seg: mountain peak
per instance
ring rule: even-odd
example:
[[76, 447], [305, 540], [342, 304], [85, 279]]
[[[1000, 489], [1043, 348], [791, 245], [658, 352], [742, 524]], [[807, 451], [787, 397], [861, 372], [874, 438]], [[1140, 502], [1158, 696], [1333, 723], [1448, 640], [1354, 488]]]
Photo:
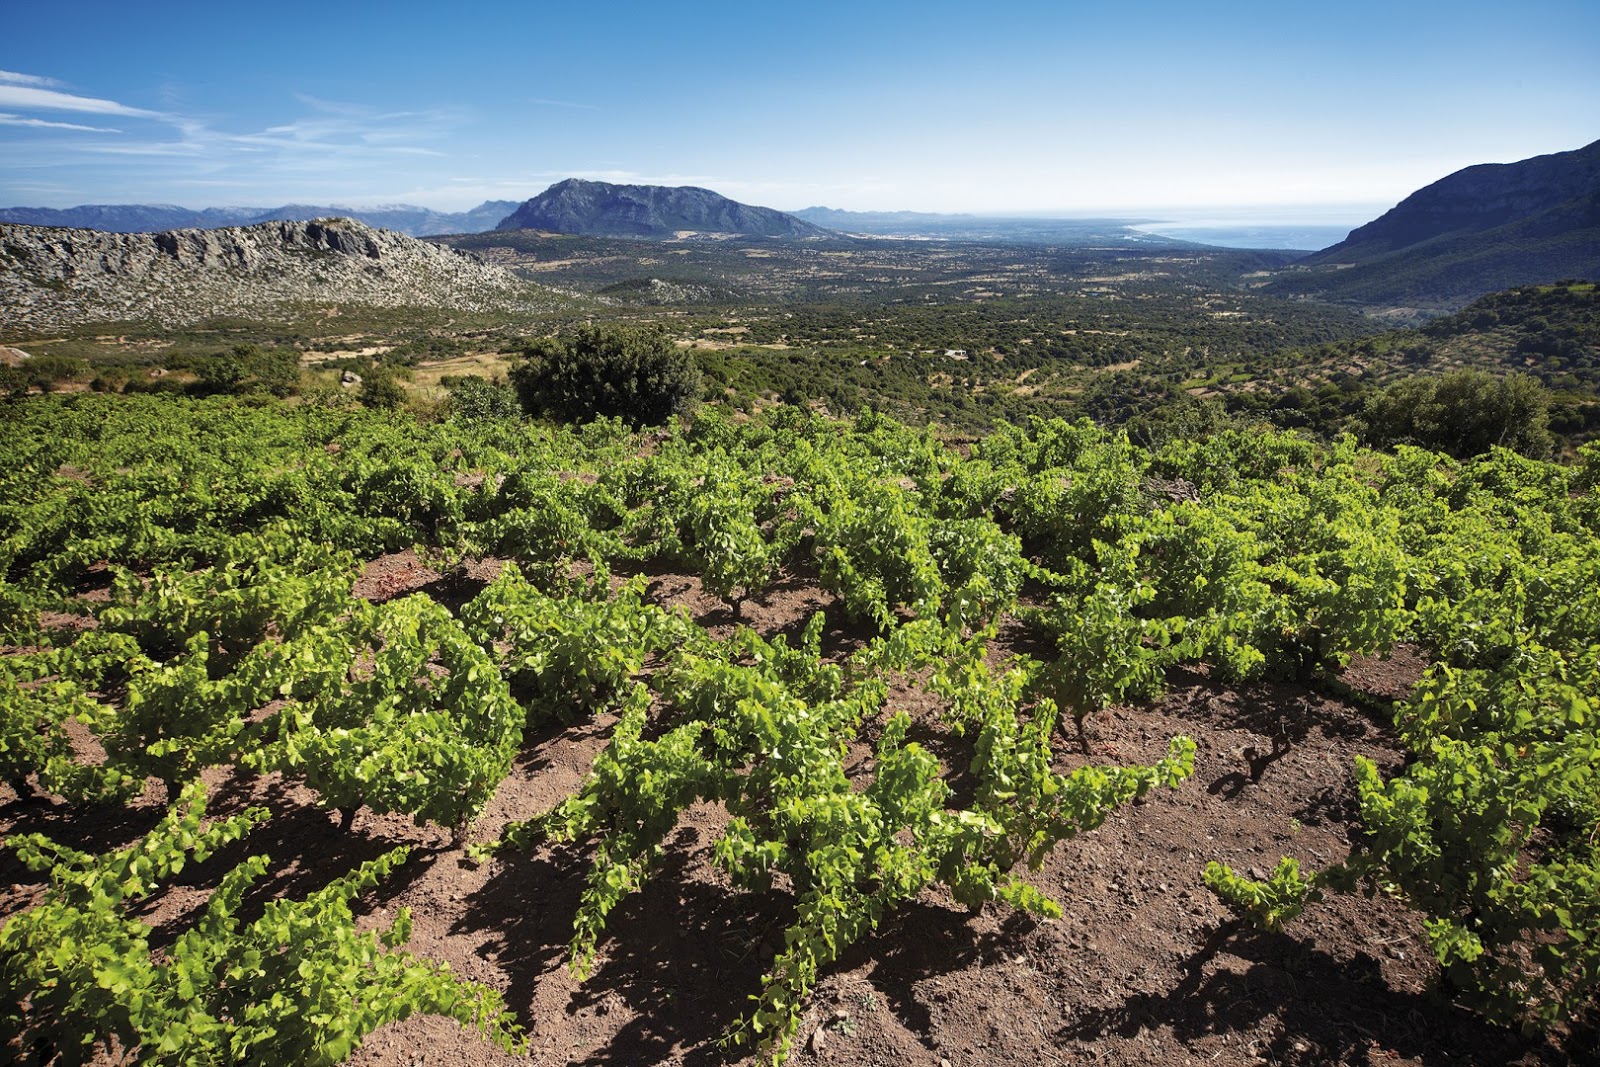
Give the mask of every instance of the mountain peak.
[[829, 231], [798, 218], [772, 209], [742, 204], [707, 189], [689, 186], [622, 185], [569, 177], [527, 201], [498, 225], [497, 230], [533, 229], [566, 234], [665, 239], [686, 231], [768, 237], [814, 237], [827, 235]]
[[487, 231], [517, 206], [513, 201], [487, 201], [467, 211], [448, 213], [408, 204], [388, 204], [366, 207], [289, 203], [274, 208], [237, 206], [193, 209], [161, 204], [84, 205], [61, 209], [18, 207], [0, 209], [0, 223], [99, 230], [103, 232], [152, 233], [183, 229], [213, 229], [282, 220], [302, 221], [335, 216], [353, 217], [371, 225], [413, 236]]

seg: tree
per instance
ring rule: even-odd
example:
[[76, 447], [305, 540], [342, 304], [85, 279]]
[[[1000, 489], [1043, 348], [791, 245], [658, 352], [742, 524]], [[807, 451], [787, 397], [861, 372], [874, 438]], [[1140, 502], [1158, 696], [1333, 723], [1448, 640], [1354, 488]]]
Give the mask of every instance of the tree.
[[1465, 459], [1486, 452], [1495, 445], [1537, 458], [1549, 455], [1553, 444], [1549, 429], [1549, 395], [1532, 377], [1514, 373], [1501, 378], [1476, 370], [1459, 370], [1437, 377], [1416, 377], [1403, 380], [1370, 397], [1363, 412], [1372, 442], [1384, 446], [1409, 442]]
[[232, 352], [219, 353], [199, 363], [197, 370], [197, 393], [232, 393], [240, 391], [242, 384], [249, 373], [245, 361], [241, 356], [240, 349], [253, 346], [236, 346]]
[[382, 368], [374, 367], [363, 380], [360, 395], [361, 402], [368, 407], [390, 409], [397, 409], [404, 405], [406, 398], [406, 390], [396, 375]]
[[298, 391], [301, 377], [300, 357], [295, 351], [283, 348], [261, 350], [252, 346], [240, 346], [235, 348], [235, 353], [239, 355], [240, 347], [255, 349], [243, 355], [247, 369], [254, 378], [254, 387], [281, 398], [288, 396]]
[[511, 380], [523, 408], [530, 414], [586, 423], [600, 416], [616, 416], [635, 426], [660, 424], [674, 415], [689, 412], [700, 394], [700, 373], [689, 354], [660, 332], [624, 327], [588, 325], [580, 328], [573, 337], [543, 339], [526, 348], [523, 360], [511, 370]]

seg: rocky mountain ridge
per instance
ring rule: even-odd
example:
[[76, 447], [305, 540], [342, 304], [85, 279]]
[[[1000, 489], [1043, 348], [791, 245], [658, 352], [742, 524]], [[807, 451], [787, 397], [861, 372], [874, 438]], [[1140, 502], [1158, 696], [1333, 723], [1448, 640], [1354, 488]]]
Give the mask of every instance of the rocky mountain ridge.
[[1511, 164], [1481, 164], [1461, 169], [1409, 195], [1386, 214], [1352, 231], [1346, 240], [1308, 256], [1305, 263], [1361, 263], [1441, 237], [1490, 231], [1512, 224], [1527, 222], [1560, 209], [1575, 199], [1600, 195], [1600, 140], [1578, 150], [1535, 157]]
[[77, 228], [126, 233], [150, 233], [170, 230], [243, 226], [272, 221], [306, 221], [329, 217], [349, 217], [373, 226], [413, 236], [484, 232], [492, 229], [519, 206], [516, 201], [491, 200], [463, 212], [440, 212], [414, 205], [398, 204], [361, 208], [342, 206], [287, 204], [272, 208], [234, 207], [192, 209], [162, 204], [81, 205], [63, 209], [24, 207], [0, 208], [0, 222], [40, 226]]
[[173, 327], [221, 315], [258, 314], [267, 306], [297, 303], [349, 303], [380, 307], [421, 306], [470, 311], [547, 309], [551, 294], [471, 255], [349, 219], [269, 222], [249, 227], [174, 230], [148, 235], [0, 224], [0, 336], [11, 337], [97, 322], [154, 322]]
[[573, 235], [668, 239], [684, 233], [790, 238], [835, 236], [823, 228], [774, 209], [741, 204], [705, 188], [615, 184], [568, 178], [525, 202], [495, 228], [502, 231], [526, 229]]

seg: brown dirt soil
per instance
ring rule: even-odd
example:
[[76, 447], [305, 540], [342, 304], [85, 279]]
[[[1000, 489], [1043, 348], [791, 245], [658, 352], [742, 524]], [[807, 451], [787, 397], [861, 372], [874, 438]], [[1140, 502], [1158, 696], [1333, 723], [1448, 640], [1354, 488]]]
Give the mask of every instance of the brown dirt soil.
[[354, 586], [353, 596], [379, 603], [425, 588], [430, 584], [441, 580], [444, 576], [424, 564], [413, 548], [378, 557], [365, 565]]
[[[1361, 753], [1392, 769], [1400, 759], [1382, 713], [1289, 684], [1215, 685], [1202, 668], [1176, 673], [1164, 698], [1092, 717], [1088, 734], [1095, 763], [1154, 761], [1176, 733], [1198, 742], [1195, 776], [1114, 815], [1102, 828], [1061, 845], [1027, 879], [1063, 903], [1065, 919], [1041, 923], [993, 906], [973, 915], [936, 890], [904, 907], [823, 973], [790, 1062], [840, 1065], [1192, 1064], [1525, 1064], [1570, 1062], [1573, 1053], [1488, 1026], [1430, 993], [1436, 972], [1415, 913], [1393, 899], [1333, 896], [1277, 935], [1239, 925], [1199, 882], [1210, 858], [1260, 876], [1288, 853], [1317, 868], [1346, 856], [1352, 827], [1351, 758]], [[473, 866], [442, 831], [362, 810], [347, 835], [302, 786], [219, 767], [207, 774], [213, 815], [264, 803], [273, 815], [242, 844], [186, 871], [144, 909], [160, 947], [193, 921], [219, 876], [246, 855], [265, 852], [279, 860], [246, 901], [246, 921], [274, 896], [305, 894], [398, 843], [414, 846], [409, 862], [359, 903], [373, 927], [409, 906], [416, 922], [409, 950], [501, 991], [529, 1035], [532, 1063], [592, 1065], [756, 1063], [749, 1050], [724, 1051], [716, 1039], [745, 1009], [780, 942], [793, 902], [782, 893], [739, 892], [710, 863], [711, 845], [727, 819], [721, 808], [702, 804], [687, 812], [650, 881], [613, 911], [590, 978], [577, 981], [565, 961], [590, 849], [542, 848]], [[577, 789], [615, 720], [606, 718], [549, 727], [533, 737], [470, 836], [488, 841], [509, 821], [541, 813]], [[40, 831], [74, 847], [101, 851], [134, 841], [164, 810], [163, 787], [152, 781], [137, 804], [85, 814], [51, 801], [14, 801], [0, 808], [0, 834]], [[523, 1062], [444, 1019], [418, 1017], [377, 1030], [349, 1062], [364, 1067], [475, 1067]], [[798, 577], [744, 607], [745, 620], [765, 633], [793, 632], [832, 597]], [[425, 587], [448, 601], [468, 594], [403, 552], [368, 566], [357, 592], [379, 599]], [[1425, 664], [1415, 649], [1354, 663], [1343, 681], [1381, 701], [1405, 695]], [[683, 604], [715, 633], [732, 629], [731, 612], [687, 575], [651, 574], [651, 593], [664, 605]], [[889, 700], [918, 719], [925, 744], [948, 765], [965, 765], [971, 744], [928, 729], [938, 704], [915, 687], [898, 687]], [[43, 881], [0, 850], [0, 916], [37, 900]], [[1084, 763], [1074, 741], [1061, 739], [1058, 770]], [[844, 627], [829, 635], [832, 648], [850, 647], [861, 636]], [[497, 568], [490, 563], [456, 584], [482, 585]]]

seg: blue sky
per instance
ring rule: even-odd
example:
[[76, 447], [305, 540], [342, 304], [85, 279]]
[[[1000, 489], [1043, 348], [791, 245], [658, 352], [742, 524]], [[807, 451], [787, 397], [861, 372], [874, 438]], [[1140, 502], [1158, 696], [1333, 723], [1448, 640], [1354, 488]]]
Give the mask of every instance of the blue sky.
[[1364, 218], [1458, 167], [1572, 149], [1600, 138], [1600, 3], [1588, 0], [1265, 3], [831, 3], [419, 4], [50, 3], [9, 0], [0, 21], [0, 206], [160, 201], [188, 206], [412, 202], [454, 211], [490, 198], [523, 200], [563, 177], [702, 186], [763, 206], [1028, 214], [1195, 213], [1211, 217]]

